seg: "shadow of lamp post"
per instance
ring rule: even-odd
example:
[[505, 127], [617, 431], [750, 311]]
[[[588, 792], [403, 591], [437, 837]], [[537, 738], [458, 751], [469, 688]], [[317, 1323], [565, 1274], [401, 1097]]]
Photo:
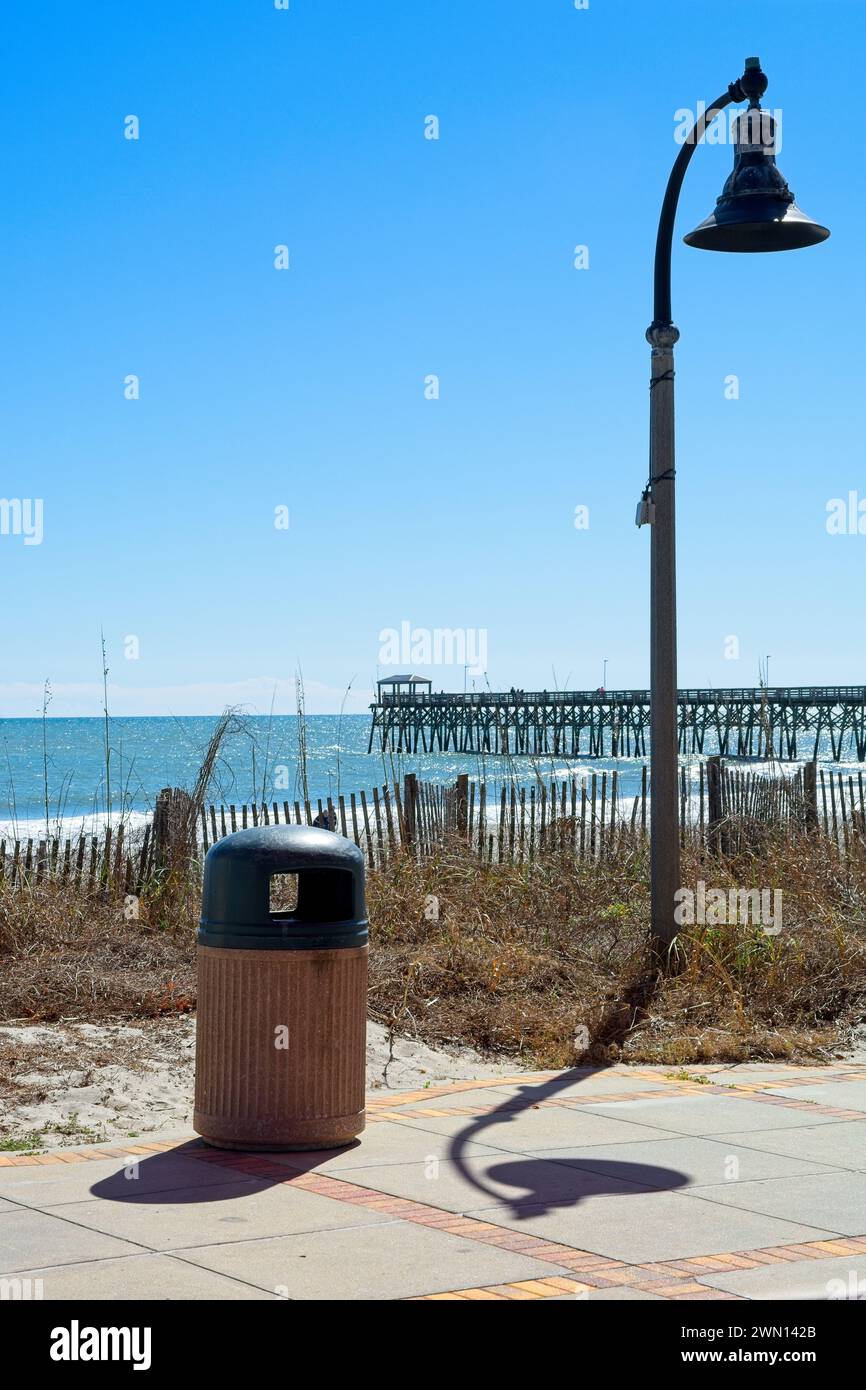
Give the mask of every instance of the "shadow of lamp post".
[[638, 508], [637, 523], [651, 526], [651, 933], [656, 949], [666, 953], [676, 935], [675, 896], [680, 886], [680, 838], [678, 796], [678, 730], [676, 641], [674, 378], [673, 348], [680, 334], [671, 319], [671, 258], [674, 223], [681, 185], [689, 162], [710, 123], [728, 104], [748, 101], [748, 107], [734, 122], [735, 164], [711, 215], [683, 239], [699, 249], [729, 252], [766, 252], [796, 249], [816, 244], [829, 237], [828, 229], [812, 221], [797, 206], [775, 159], [775, 122], [759, 105], [768, 83], [758, 58], [747, 58], [743, 75], [697, 119], [673, 165], [662, 205], [655, 252], [653, 321], [646, 335], [651, 347], [650, 420], [650, 477]]

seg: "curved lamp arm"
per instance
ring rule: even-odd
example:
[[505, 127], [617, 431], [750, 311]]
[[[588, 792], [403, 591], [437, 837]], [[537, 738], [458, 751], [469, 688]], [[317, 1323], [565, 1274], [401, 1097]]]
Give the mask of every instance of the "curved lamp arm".
[[672, 325], [671, 308], [671, 266], [673, 231], [680, 191], [687, 167], [707, 128], [723, 108], [734, 102], [759, 100], [769, 83], [757, 59], [747, 59], [743, 76], [729, 85], [727, 91], [698, 117], [679, 152], [670, 174], [661, 210], [656, 243], [654, 278], [654, 311], [653, 328]]

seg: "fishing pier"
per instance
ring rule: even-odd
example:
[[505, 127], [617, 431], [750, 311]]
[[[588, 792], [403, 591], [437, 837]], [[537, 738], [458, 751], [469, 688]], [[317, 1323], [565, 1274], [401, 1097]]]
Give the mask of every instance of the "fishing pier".
[[[379, 680], [368, 748], [407, 754], [441, 752], [511, 756], [554, 756], [579, 759], [647, 756], [649, 743], [650, 691], [531, 691], [434, 693], [428, 680], [414, 675]], [[678, 696], [680, 753], [793, 760], [817, 758], [822, 742], [833, 760], [866, 761], [866, 685], [780, 688], [681, 689]]]

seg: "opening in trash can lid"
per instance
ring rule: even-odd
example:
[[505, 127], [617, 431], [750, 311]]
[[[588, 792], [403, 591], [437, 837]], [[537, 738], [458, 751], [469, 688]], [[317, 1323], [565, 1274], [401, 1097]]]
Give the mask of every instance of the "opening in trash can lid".
[[[338, 949], [365, 945], [369, 937], [364, 890], [364, 858], [359, 848], [347, 839], [328, 830], [305, 826], [273, 825], [248, 829], [226, 836], [212, 846], [205, 859], [201, 920], [197, 936], [199, 945], [224, 948], [276, 950]], [[271, 879], [276, 875], [298, 875], [298, 900], [293, 912], [270, 911]]]

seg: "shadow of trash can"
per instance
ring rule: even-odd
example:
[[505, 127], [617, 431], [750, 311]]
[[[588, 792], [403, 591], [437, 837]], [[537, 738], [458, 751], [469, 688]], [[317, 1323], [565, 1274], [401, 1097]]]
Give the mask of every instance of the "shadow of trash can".
[[[194, 1128], [210, 1145], [240, 1149], [320, 1149], [347, 1145], [364, 1129], [368, 929], [364, 890], [364, 858], [352, 842], [327, 830], [304, 826], [275, 825], [242, 830], [220, 839], [206, 855], [198, 946], [198, 986]], [[275, 875], [297, 875], [297, 900], [292, 910], [271, 910], [271, 883]]]

